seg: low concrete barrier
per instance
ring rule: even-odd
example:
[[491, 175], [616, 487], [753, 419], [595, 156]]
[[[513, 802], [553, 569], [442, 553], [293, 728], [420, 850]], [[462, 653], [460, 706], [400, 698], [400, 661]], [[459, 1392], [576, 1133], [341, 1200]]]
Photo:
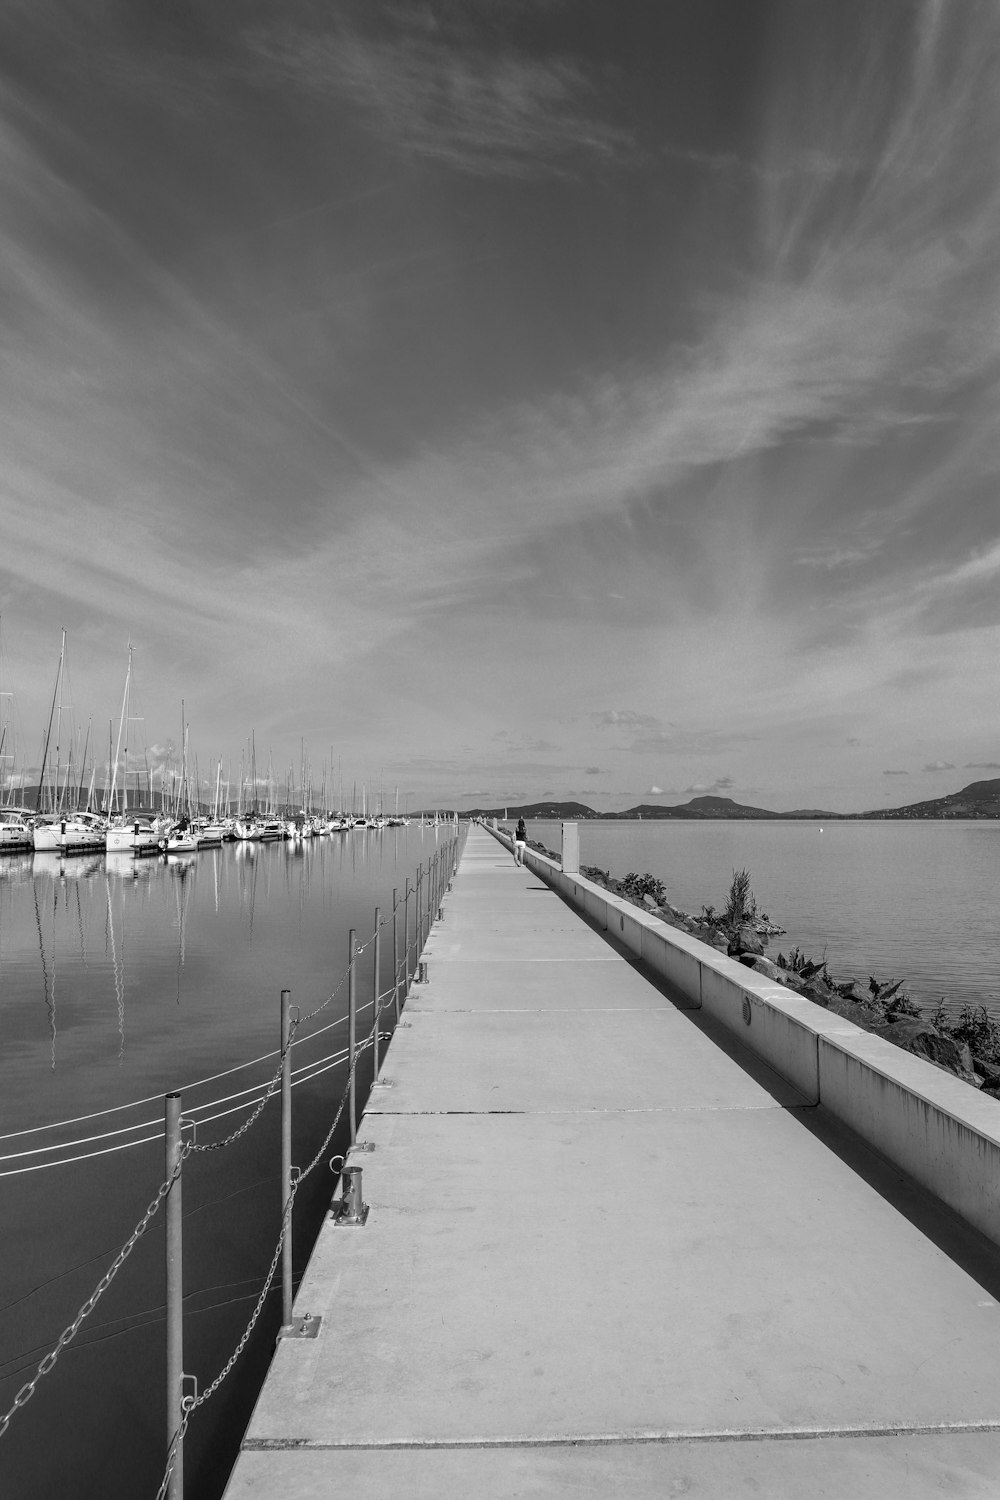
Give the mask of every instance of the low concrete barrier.
[[[809, 1103], [818, 1104], [864, 1139], [873, 1148], [1000, 1246], [1000, 1103], [941, 1069], [865, 1031], [659, 919], [577, 873], [564, 873], [558, 862], [529, 848], [524, 859], [537, 875], [664, 979], [673, 998], [685, 1007], [704, 1009], [793, 1085]], [[509, 848], [512, 840], [501, 830], [490, 830]]]

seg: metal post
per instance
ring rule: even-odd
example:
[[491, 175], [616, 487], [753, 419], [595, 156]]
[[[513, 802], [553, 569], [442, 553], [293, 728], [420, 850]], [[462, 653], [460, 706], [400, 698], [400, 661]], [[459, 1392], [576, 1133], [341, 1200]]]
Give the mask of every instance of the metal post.
[[410, 884], [409, 878], [407, 875], [404, 890], [404, 997], [408, 996], [411, 982], [409, 924]]
[[[181, 1175], [179, 1171], [166, 1196], [165, 1212], [166, 1266], [166, 1404], [168, 1450], [179, 1431], [182, 1419], [183, 1343], [182, 1214]], [[181, 1094], [165, 1095], [165, 1180], [170, 1179], [182, 1161], [181, 1116]], [[183, 1438], [177, 1437], [174, 1461], [168, 1483], [167, 1500], [183, 1500]]]
[[349, 933], [349, 981], [348, 985], [349, 1021], [349, 1065], [350, 1069], [349, 1100], [350, 1145], [354, 1145], [356, 1141], [356, 1071], [355, 1067], [356, 1055], [356, 931], [352, 928]]
[[[292, 1185], [292, 1141], [291, 1098], [292, 1076], [290, 1041], [290, 990], [284, 989], [280, 996], [280, 1042], [282, 1054], [281, 1095], [281, 1209], [283, 1215]], [[292, 1223], [289, 1215], [282, 1250], [282, 1326], [291, 1326], [293, 1293], [292, 1242]]]
[[380, 956], [381, 940], [380, 923], [381, 919], [380, 908], [375, 908], [375, 922], [373, 976], [373, 1082], [378, 1082], [380, 1068], [379, 1047], [380, 990]]
[[395, 1022], [398, 1023], [400, 1016], [400, 995], [399, 972], [397, 912], [398, 906], [398, 893], [397, 888], [393, 888], [392, 899], [393, 903], [392, 912], [392, 939], [393, 961], [393, 993]]
[[416, 880], [415, 929], [415, 958], [418, 959], [423, 946], [422, 929], [423, 931], [422, 902], [421, 898], [422, 892], [423, 864], [420, 864], [416, 873]]

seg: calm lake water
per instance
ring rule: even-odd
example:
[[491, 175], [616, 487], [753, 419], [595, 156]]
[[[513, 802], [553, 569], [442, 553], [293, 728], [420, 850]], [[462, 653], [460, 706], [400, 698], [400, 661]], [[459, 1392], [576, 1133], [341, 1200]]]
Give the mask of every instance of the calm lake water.
[[[0, 866], [0, 1416], [83, 1304], [156, 1193], [163, 1175], [163, 1095], [181, 1089], [186, 1113], [200, 1114], [199, 1141], [218, 1140], [249, 1114], [247, 1090], [272, 1076], [279, 1044], [279, 992], [286, 987], [304, 1016], [336, 995], [304, 1030], [294, 1052], [294, 1163], [305, 1165], [321, 1142], [345, 1086], [348, 929], [365, 943], [374, 931], [376, 906], [385, 915], [452, 830], [412, 826], [287, 843], [229, 845], [185, 858], [3, 856]], [[67, 1496], [122, 1500], [156, 1496], [165, 1457], [163, 1214], [138, 1244], [114, 1283], [0, 1442], [0, 1493], [25, 1500]], [[276, 1099], [238, 1145], [189, 1159], [184, 1168], [185, 1367], [205, 1386], [222, 1368], [247, 1324], [277, 1242], [281, 1210], [279, 1113]], [[275, 1342], [281, 1292], [273, 1294], [238, 1366], [192, 1422], [186, 1443], [186, 1495], [205, 1500], [220, 1494]], [[296, 1278], [336, 1183], [325, 1158], [295, 1202]], [[358, 963], [359, 1039], [370, 1029], [375, 978], [371, 946]], [[379, 991], [391, 991], [393, 972], [391, 925], [383, 929]], [[359, 1070], [359, 1105], [371, 1079], [370, 1052]], [[327, 1154], [345, 1147], [346, 1120]]]
[[[0, 1137], [0, 1353], [0, 1414], [75, 1315], [155, 1194], [163, 1171], [162, 1116], [162, 1093], [181, 1088], [186, 1110], [201, 1114], [200, 1140], [214, 1140], [245, 1117], [247, 1088], [273, 1073], [282, 987], [305, 1014], [329, 998], [346, 972], [349, 928], [363, 941], [372, 932], [376, 905], [384, 911], [449, 832], [412, 827], [289, 844], [228, 846], [182, 861], [14, 856], [0, 858]], [[621, 876], [632, 870], [659, 875], [672, 902], [689, 911], [724, 903], [734, 867], [748, 866], [759, 906], [788, 931], [770, 947], [826, 953], [834, 976], [902, 977], [921, 1003], [986, 1004], [1000, 1014], [1000, 823], [866, 823], [582, 823], [581, 860]], [[66, 1496], [124, 1500], [156, 1495], [164, 1459], [163, 1237], [158, 1216], [107, 1293], [0, 1443], [0, 1493], [28, 1500]], [[185, 1166], [185, 1367], [205, 1386], [224, 1365], [247, 1323], [276, 1243], [280, 1216], [278, 1113], [274, 1104], [232, 1149], [192, 1158]], [[186, 1454], [187, 1500], [213, 1500], [221, 1491], [272, 1351], [279, 1321], [279, 1298], [273, 1294], [239, 1364], [190, 1426]], [[296, 1056], [294, 1162], [310, 1161], [344, 1089], [344, 989], [309, 1026]], [[296, 1277], [335, 1184], [325, 1160], [296, 1201]], [[359, 963], [358, 1002], [370, 1004], [374, 979], [370, 949]], [[528, 834], [557, 850], [559, 825], [537, 822]], [[385, 936], [379, 989], [392, 985], [391, 939]], [[371, 1069], [368, 1058], [358, 1078], [363, 1099]], [[72, 1155], [87, 1159], [26, 1171]], [[344, 1149], [343, 1127], [328, 1152]]]
[[[986, 821], [791, 821], [647, 822], [584, 822], [580, 824], [580, 864], [597, 865], [619, 879], [630, 871], [654, 874], [664, 881], [668, 901], [686, 911], [698, 914], [704, 904], [723, 908], [734, 869], [748, 868], [757, 905], [788, 932], [769, 941], [770, 955], [798, 944], [813, 959], [826, 955], [834, 978], [902, 978], [916, 1003], [934, 1008], [943, 996], [950, 1011], [983, 1003], [1000, 1016], [1000, 822]], [[560, 824], [538, 821], [529, 825], [529, 834], [554, 851], [560, 848]]]

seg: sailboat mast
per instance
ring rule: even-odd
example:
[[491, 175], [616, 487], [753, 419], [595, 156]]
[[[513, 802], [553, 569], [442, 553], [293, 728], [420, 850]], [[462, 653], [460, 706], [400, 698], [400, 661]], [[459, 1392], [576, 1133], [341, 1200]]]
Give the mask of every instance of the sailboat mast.
[[56, 723], [56, 740], [51, 803], [51, 811], [56, 811], [62, 807], [62, 793], [60, 785], [60, 768], [61, 722], [63, 705], [62, 698], [66, 633], [63, 628], [58, 679], [58, 703]]
[[36, 810], [41, 812], [42, 808], [44, 781], [53, 722], [62, 679], [63, 659], [66, 633], [64, 628], [62, 634], [62, 643], [56, 680], [42, 757], [42, 761], [36, 798]]
[[111, 807], [110, 799], [113, 757], [113, 719], [109, 719], [109, 748], [104, 795], [104, 805], [102, 810], [110, 815]]
[[[132, 659], [132, 647], [129, 641], [128, 650], [128, 662], [118, 734], [112, 766], [111, 781], [108, 797], [108, 809], [109, 814], [114, 810], [117, 794], [117, 786], [118, 770], [121, 759], [123, 735], [126, 741], [125, 752], [127, 758], [127, 729]], [[123, 818], [127, 808], [127, 779], [123, 776], [122, 813]]]
[[92, 725], [92, 715], [88, 720], [88, 725], [81, 766], [79, 790], [77, 797], [77, 806], [79, 807], [83, 800], [83, 792], [86, 773], [86, 764]]
[[253, 800], [252, 811], [255, 816], [258, 810], [256, 766], [255, 751], [255, 732], [252, 730], [251, 747], [251, 774], [253, 789]]

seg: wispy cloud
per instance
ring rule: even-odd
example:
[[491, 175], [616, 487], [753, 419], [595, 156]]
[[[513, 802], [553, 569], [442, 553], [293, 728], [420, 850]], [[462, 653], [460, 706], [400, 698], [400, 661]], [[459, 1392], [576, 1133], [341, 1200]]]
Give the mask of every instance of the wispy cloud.
[[396, 152], [425, 158], [464, 173], [526, 178], [570, 170], [579, 158], [613, 159], [631, 147], [630, 137], [622, 128], [602, 120], [596, 89], [578, 62], [566, 56], [528, 56], [501, 42], [486, 49], [463, 24], [448, 24], [444, 17], [427, 26], [424, 13], [372, 6], [365, 30], [341, 18], [305, 32], [295, 27], [258, 28], [250, 35], [254, 47], [294, 86], [318, 97], [348, 97]]
[[723, 753], [744, 744], [755, 736], [733, 731], [709, 729], [704, 730], [672, 728], [654, 734], [640, 736], [628, 747], [631, 752], [639, 754], [660, 754], [693, 755]]
[[661, 722], [654, 716], [642, 713], [635, 710], [623, 709], [621, 710], [603, 710], [591, 716], [594, 723], [598, 728], [611, 728], [632, 731], [640, 729], [658, 729]]

